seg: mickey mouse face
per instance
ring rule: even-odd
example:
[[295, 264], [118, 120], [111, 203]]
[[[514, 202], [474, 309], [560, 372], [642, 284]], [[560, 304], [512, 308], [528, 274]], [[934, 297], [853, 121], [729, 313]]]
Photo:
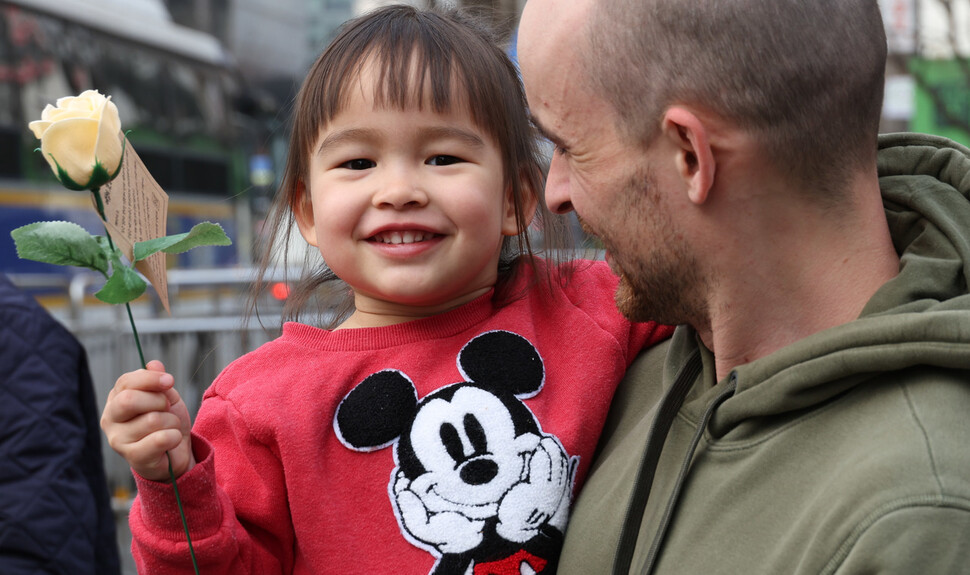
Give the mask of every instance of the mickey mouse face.
[[574, 466], [558, 438], [542, 431], [536, 417], [523, 401], [541, 391], [546, 375], [540, 355], [527, 339], [507, 331], [485, 332], [469, 341], [458, 355], [458, 368], [464, 380], [440, 387], [419, 401], [416, 388], [406, 374], [396, 370], [383, 370], [366, 377], [345, 396], [334, 415], [334, 428], [343, 445], [366, 453], [394, 445], [395, 466], [387, 490], [402, 534], [413, 544], [439, 557], [432, 573], [454, 573], [489, 572], [497, 565], [513, 565], [516, 573], [529, 561], [519, 556], [524, 554], [555, 570], [555, 560], [568, 513]]
[[409, 435], [411, 449], [425, 472], [413, 480], [411, 489], [422, 494], [422, 498], [432, 511], [458, 510], [456, 508], [494, 504], [512, 485], [520, 480], [527, 466], [526, 454], [534, 452], [540, 437], [532, 432], [516, 436], [516, 426], [506, 405], [492, 393], [474, 386], [459, 388], [449, 400], [434, 397], [422, 405], [413, 422]]
[[534, 416], [521, 400], [537, 393], [544, 383], [544, 368], [540, 357], [529, 341], [512, 332], [494, 331], [476, 336], [463, 348], [458, 357], [459, 369], [466, 380], [440, 388], [419, 402], [414, 385], [406, 375], [396, 370], [384, 370], [370, 375], [347, 394], [335, 413], [334, 426], [343, 444], [358, 451], [372, 451], [397, 443], [395, 457], [402, 476], [413, 482], [410, 487], [434, 511], [454, 510], [458, 505], [465, 514], [493, 514], [502, 495], [528, 471], [528, 454], [535, 452], [541, 433]]

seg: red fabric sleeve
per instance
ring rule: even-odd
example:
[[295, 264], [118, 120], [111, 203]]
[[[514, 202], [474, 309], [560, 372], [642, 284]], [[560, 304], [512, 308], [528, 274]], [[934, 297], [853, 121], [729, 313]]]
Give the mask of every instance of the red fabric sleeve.
[[[294, 532], [286, 501], [282, 467], [273, 452], [250, 433], [241, 416], [229, 402], [209, 391], [200, 411], [193, 433], [193, 448], [198, 464], [177, 481], [200, 571], [209, 575], [290, 573], [293, 567]], [[129, 516], [133, 539], [132, 550], [139, 573], [162, 574], [182, 574], [192, 572], [191, 559], [173, 489], [166, 483], [149, 481], [136, 476], [138, 493]]]
[[573, 265], [574, 269], [564, 291], [577, 308], [585, 311], [588, 316], [616, 338], [618, 344], [625, 354], [627, 368], [641, 351], [665, 340], [672, 336], [675, 327], [650, 321], [646, 322], [632, 323], [622, 315], [616, 307], [615, 292], [620, 280], [609, 268], [605, 262], [577, 260], [566, 265]]

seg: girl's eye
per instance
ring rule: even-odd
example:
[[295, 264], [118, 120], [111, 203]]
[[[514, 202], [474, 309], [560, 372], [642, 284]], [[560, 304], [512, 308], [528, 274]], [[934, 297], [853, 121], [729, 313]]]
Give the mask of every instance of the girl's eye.
[[430, 158], [427, 162], [427, 164], [435, 166], [446, 166], [462, 162], [464, 161], [460, 158], [449, 155], [437, 155]]
[[376, 163], [371, 160], [358, 158], [345, 162], [338, 167], [351, 170], [364, 170], [372, 168], [376, 166]]

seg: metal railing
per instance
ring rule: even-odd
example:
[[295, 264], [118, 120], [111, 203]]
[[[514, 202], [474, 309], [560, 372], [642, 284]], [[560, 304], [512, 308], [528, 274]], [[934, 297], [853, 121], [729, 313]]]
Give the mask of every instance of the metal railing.
[[[281, 328], [280, 314], [282, 303], [269, 298], [260, 301], [259, 319], [246, 320], [246, 306], [256, 270], [248, 268], [168, 270], [168, 283], [171, 315], [167, 315], [155, 296], [141, 298], [131, 304], [146, 359], [160, 359], [176, 380], [176, 386], [194, 418], [204, 392], [219, 372], [234, 360], [276, 336]], [[92, 295], [105, 282], [102, 276], [84, 272], [72, 276], [10, 274], [10, 280], [29, 292], [45, 294], [41, 299], [52, 314], [74, 334], [86, 349], [99, 406], [102, 410], [108, 394], [120, 374], [140, 368], [140, 362], [124, 306], [111, 306], [97, 301]], [[134, 491], [134, 482], [127, 462], [102, 441], [106, 475], [113, 498], [119, 544], [124, 574], [134, 574], [127, 517]], [[265, 277], [270, 283], [300, 276], [295, 270], [278, 270]]]
[[[281, 303], [268, 298], [260, 301], [260, 318], [246, 321], [246, 307], [255, 272], [252, 268], [170, 270], [167, 275], [172, 316], [167, 314], [154, 296], [141, 298], [131, 304], [146, 359], [161, 359], [176, 380], [176, 386], [194, 417], [204, 392], [218, 373], [232, 361], [279, 334]], [[92, 273], [79, 273], [70, 277], [61, 275], [11, 275], [11, 280], [23, 289], [34, 292], [42, 289], [49, 311], [75, 335], [86, 349], [99, 403], [102, 407], [111, 388], [122, 373], [138, 369], [140, 364], [127, 316], [122, 306], [112, 306], [98, 302], [92, 295], [103, 283], [103, 277]], [[105, 441], [104, 454], [109, 485], [120, 492], [134, 488], [127, 463], [108, 448]], [[286, 277], [282, 269], [267, 276], [268, 282], [281, 281]], [[290, 277], [299, 277], [290, 271]]]

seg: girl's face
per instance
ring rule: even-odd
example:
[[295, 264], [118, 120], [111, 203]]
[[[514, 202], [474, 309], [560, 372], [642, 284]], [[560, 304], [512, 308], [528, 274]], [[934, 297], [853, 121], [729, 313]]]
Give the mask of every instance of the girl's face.
[[503, 236], [518, 233], [511, 194], [504, 182], [500, 150], [491, 137], [476, 126], [467, 112], [456, 106], [447, 114], [434, 113], [426, 101], [422, 110], [375, 107], [373, 95], [375, 72], [372, 66], [364, 66], [359, 81], [349, 86], [346, 105], [321, 132], [310, 152], [307, 207], [294, 212], [303, 237], [318, 249], [331, 270], [354, 289], [356, 311], [342, 327], [387, 325], [439, 313], [458, 306], [487, 292], [495, 284]]

